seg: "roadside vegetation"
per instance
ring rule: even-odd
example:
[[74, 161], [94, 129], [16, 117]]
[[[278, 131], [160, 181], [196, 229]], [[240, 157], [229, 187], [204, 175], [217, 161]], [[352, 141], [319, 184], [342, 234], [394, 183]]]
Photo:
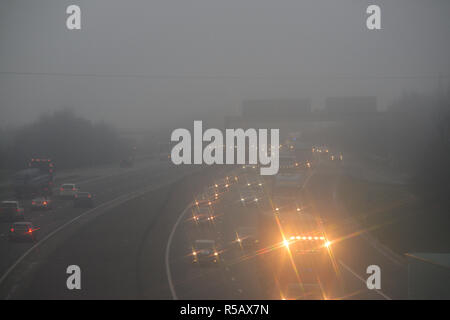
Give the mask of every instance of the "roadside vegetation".
[[130, 147], [118, 134], [115, 128], [105, 123], [94, 123], [77, 115], [68, 109], [41, 116], [37, 121], [16, 129], [8, 133], [8, 139], [2, 139], [0, 147], [0, 170], [3, 178], [11, 172], [25, 168], [29, 159], [33, 157], [51, 158], [55, 164], [56, 169], [63, 169], [87, 166], [92, 166], [114, 162], [123, 157]]
[[[347, 209], [365, 228], [369, 228], [378, 239], [399, 253], [415, 251], [437, 251], [448, 252], [450, 248], [450, 198], [449, 194], [450, 186], [450, 95], [428, 96], [416, 94], [407, 94], [394, 103], [388, 111], [388, 115], [376, 127], [359, 123], [336, 132], [334, 138], [345, 145], [346, 150], [357, 150], [370, 155], [374, 161], [373, 165], [383, 166], [407, 174], [410, 178], [405, 185], [392, 185], [372, 183], [345, 177], [340, 180], [340, 196]], [[347, 139], [351, 131], [354, 138]]]

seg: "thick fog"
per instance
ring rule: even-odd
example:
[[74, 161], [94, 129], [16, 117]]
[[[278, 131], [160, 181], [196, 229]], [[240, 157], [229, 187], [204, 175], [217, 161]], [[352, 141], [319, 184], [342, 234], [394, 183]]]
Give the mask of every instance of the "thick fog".
[[[346, 95], [364, 95], [377, 96], [379, 109], [385, 108], [404, 92], [435, 92], [441, 84], [447, 89], [450, 69], [450, 43], [448, 39], [450, 2], [443, 0], [379, 0], [375, 1], [323, 0], [228, 0], [224, 1], [196, 0], [121, 1], [117, 0], [75, 1], [29, 1], [9, 0], [0, 2], [0, 126], [15, 126], [32, 121], [43, 112], [69, 107], [81, 115], [94, 120], [104, 120], [122, 128], [174, 125], [182, 120], [210, 119], [220, 123], [225, 115], [238, 114], [244, 99], [293, 99], [310, 98], [314, 109], [322, 108], [327, 96]], [[369, 4], [381, 5], [381, 30], [371, 31], [366, 28], [366, 9]], [[66, 27], [66, 7], [74, 3], [81, 7], [81, 30], [69, 31]]]

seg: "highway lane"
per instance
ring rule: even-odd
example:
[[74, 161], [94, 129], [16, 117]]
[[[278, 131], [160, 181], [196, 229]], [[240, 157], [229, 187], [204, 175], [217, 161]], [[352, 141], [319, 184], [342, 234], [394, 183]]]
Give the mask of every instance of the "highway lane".
[[[307, 204], [315, 214], [327, 220], [327, 235], [336, 240], [332, 246], [332, 251], [336, 265], [337, 286], [328, 295], [329, 299], [407, 299], [406, 280], [406, 267], [399, 260], [370, 239], [352, 220], [341, 206], [335, 194], [336, 183], [342, 172], [339, 166], [321, 165], [305, 189], [308, 196]], [[216, 238], [225, 248], [223, 263], [215, 268], [201, 268], [191, 264], [190, 245], [197, 236], [192, 236], [192, 224], [189, 220], [189, 212], [187, 212], [174, 237], [170, 259], [170, 275], [173, 280], [172, 296], [181, 299], [265, 299], [275, 297], [263, 291], [269, 279], [261, 271], [261, 264], [268, 262], [258, 260], [258, 256], [243, 260], [233, 242], [237, 225], [255, 225], [256, 209], [243, 209], [234, 204], [239, 195], [231, 193], [217, 208], [218, 213], [224, 213], [222, 222], [217, 231]], [[382, 290], [367, 290], [366, 280], [368, 276], [366, 270], [369, 265], [378, 265], [382, 272]]]
[[[12, 294], [8, 292], [10, 298], [58, 298], [75, 299], [79, 298], [148, 299], [170, 299], [175, 297], [182, 299], [264, 299], [273, 298], [273, 291], [265, 291], [267, 279], [262, 271], [259, 257], [245, 256], [234, 241], [237, 227], [254, 225], [258, 208], [244, 209], [237, 203], [239, 198], [235, 191], [230, 192], [216, 207], [222, 221], [217, 223], [214, 233], [223, 250], [222, 263], [217, 267], [201, 268], [191, 262], [191, 242], [199, 236], [189, 219], [189, 210], [180, 218], [187, 205], [204, 186], [212, 183], [210, 175], [217, 175], [216, 170], [191, 176], [183, 181], [166, 189], [162, 188], [145, 194], [114, 208], [106, 209], [106, 213], [74, 230], [61, 242], [56, 240], [46, 248], [41, 248], [42, 252], [24, 262], [23, 270], [28, 276], [19, 280]], [[336, 199], [335, 187], [341, 173], [339, 166], [321, 165], [307, 184], [308, 206], [327, 220], [327, 232], [337, 241], [331, 246], [337, 265], [338, 287], [329, 298], [340, 299], [375, 299], [406, 298], [405, 280], [406, 274], [404, 265], [397, 265], [387, 253], [376, 247], [352, 221]], [[70, 263], [82, 266], [83, 278], [83, 287], [81, 291], [68, 291], [65, 286], [65, 269]], [[382, 291], [368, 290], [365, 282], [367, 265], [378, 264], [382, 270]], [[173, 231], [168, 259], [169, 267], [166, 263], [167, 242]], [[171, 289], [167, 277], [168, 266], [173, 284]], [[29, 270], [25, 266], [37, 265]], [[178, 225], [174, 232], [174, 227], [178, 220]]]
[[[78, 183], [81, 189], [94, 193], [95, 197], [95, 205], [99, 206], [119, 198], [125, 194], [150, 186], [158, 186], [176, 178], [183, 173], [183, 169], [174, 167], [171, 164], [153, 160], [139, 162], [135, 168], [123, 169], [117, 167], [107, 170], [103, 170], [102, 175], [98, 174], [91, 174], [85, 175], [84, 179]], [[30, 221], [39, 228], [37, 237], [41, 239], [69, 221], [81, 215], [89, 209], [73, 208], [73, 203], [69, 200], [61, 200], [57, 199], [55, 203], [55, 209], [48, 211], [31, 211], [28, 202], [25, 213], [26, 220]], [[4, 275], [7, 270], [28, 250], [34, 245], [26, 242], [10, 243], [7, 239], [7, 234], [11, 223], [0, 223], [0, 251], [2, 258], [0, 261], [0, 274]]]
[[[363, 230], [348, 213], [345, 208], [340, 202], [336, 191], [339, 180], [343, 174], [343, 168], [339, 165], [322, 162], [316, 175], [309, 185], [308, 192], [310, 196], [310, 203], [314, 206], [314, 210], [327, 221], [327, 232], [334, 241], [332, 249], [340, 268], [339, 273], [342, 277], [344, 288], [344, 297], [355, 299], [407, 299], [407, 290], [406, 286], [407, 274], [406, 266], [403, 258], [395, 254], [380, 244], [370, 235], [369, 230]], [[365, 281], [368, 277], [366, 270], [369, 265], [378, 265], [381, 269], [382, 283], [380, 292], [368, 290]]]
[[[164, 294], [164, 289], [167, 285], [161, 273], [151, 271], [158, 269], [160, 262], [163, 267], [163, 260], [154, 252], [165, 247], [158, 245], [158, 240], [165, 242], [165, 228], [171, 226], [170, 211], [179, 212], [180, 204], [190, 200], [195, 192], [195, 185], [203, 186], [207, 177], [203, 174], [193, 175], [186, 168], [180, 167], [174, 171], [178, 176], [174, 183], [164, 186], [158, 180], [153, 190], [145, 192], [117, 206], [103, 210], [104, 214], [97, 214], [96, 217], [80, 225], [71, 225], [44, 244], [23, 261], [11, 277], [6, 290], [0, 290], [1, 296], [13, 299], [17, 298], [48, 299], [98, 299], [103, 298], [126, 299], [147, 297], [148, 293], [143, 286], [149, 277], [157, 277], [150, 287], [160, 295]], [[67, 291], [65, 270], [69, 264], [78, 264], [82, 270], [82, 291]], [[187, 175], [180, 184], [175, 182], [181, 178], [181, 172]], [[164, 280], [164, 285], [157, 287], [157, 280]], [[151, 239], [152, 243], [149, 247], [146, 241]]]

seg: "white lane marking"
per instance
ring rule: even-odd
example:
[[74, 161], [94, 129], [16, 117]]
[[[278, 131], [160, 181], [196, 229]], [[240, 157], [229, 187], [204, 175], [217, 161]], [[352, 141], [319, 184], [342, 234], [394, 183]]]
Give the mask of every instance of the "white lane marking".
[[[379, 243], [369, 232], [364, 232], [359, 235], [370, 244], [369, 245], [397, 266], [402, 267], [404, 264], [399, 256], [386, 246]], [[333, 201], [335, 206], [340, 206], [338, 202], [337, 191], [337, 186], [335, 183], [332, 195]], [[348, 219], [356, 226], [358, 230], [363, 230], [362, 226], [345, 211], [347, 213]]]
[[[366, 285], [366, 279], [365, 279], [360, 276], [355, 272], [348, 266], [341, 261], [343, 260], [339, 260], [339, 263], [348, 271], [354, 276], [358, 279], [363, 282], [366, 289], [369, 290]], [[392, 300], [392, 298], [391, 298], [385, 294], [380, 290], [376, 289], [372, 290], [369, 291], [374, 291], [380, 295], [385, 299], [388, 300]]]
[[173, 237], [178, 226], [184, 216], [192, 205], [192, 203], [190, 203], [182, 212], [179, 216], [173, 227], [169, 236], [165, 252], [165, 259], [166, 273], [168, 281], [169, 286], [173, 300], [178, 300], [178, 298], [176, 294], [175, 288], [173, 284], [170, 268], [169, 258], [170, 254], [170, 249]]

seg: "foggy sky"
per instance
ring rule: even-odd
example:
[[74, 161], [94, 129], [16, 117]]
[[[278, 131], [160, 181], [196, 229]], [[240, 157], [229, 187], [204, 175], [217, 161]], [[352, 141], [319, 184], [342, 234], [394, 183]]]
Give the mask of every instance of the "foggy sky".
[[[0, 127], [30, 122], [41, 112], [70, 107], [80, 114], [96, 120], [105, 119], [122, 128], [160, 126], [181, 120], [215, 116], [217, 121], [224, 115], [238, 114], [242, 99], [311, 98], [314, 109], [322, 107], [327, 96], [342, 95], [376, 95], [381, 109], [404, 91], [430, 92], [437, 89], [439, 73], [446, 77], [450, 72], [450, 1], [442, 0], [291, 0], [141, 0], [40, 1], [2, 0], [0, 4]], [[365, 28], [366, 9], [369, 4], [381, 5], [382, 31], [370, 31]], [[66, 30], [66, 6], [77, 3], [82, 9], [82, 31]]]

